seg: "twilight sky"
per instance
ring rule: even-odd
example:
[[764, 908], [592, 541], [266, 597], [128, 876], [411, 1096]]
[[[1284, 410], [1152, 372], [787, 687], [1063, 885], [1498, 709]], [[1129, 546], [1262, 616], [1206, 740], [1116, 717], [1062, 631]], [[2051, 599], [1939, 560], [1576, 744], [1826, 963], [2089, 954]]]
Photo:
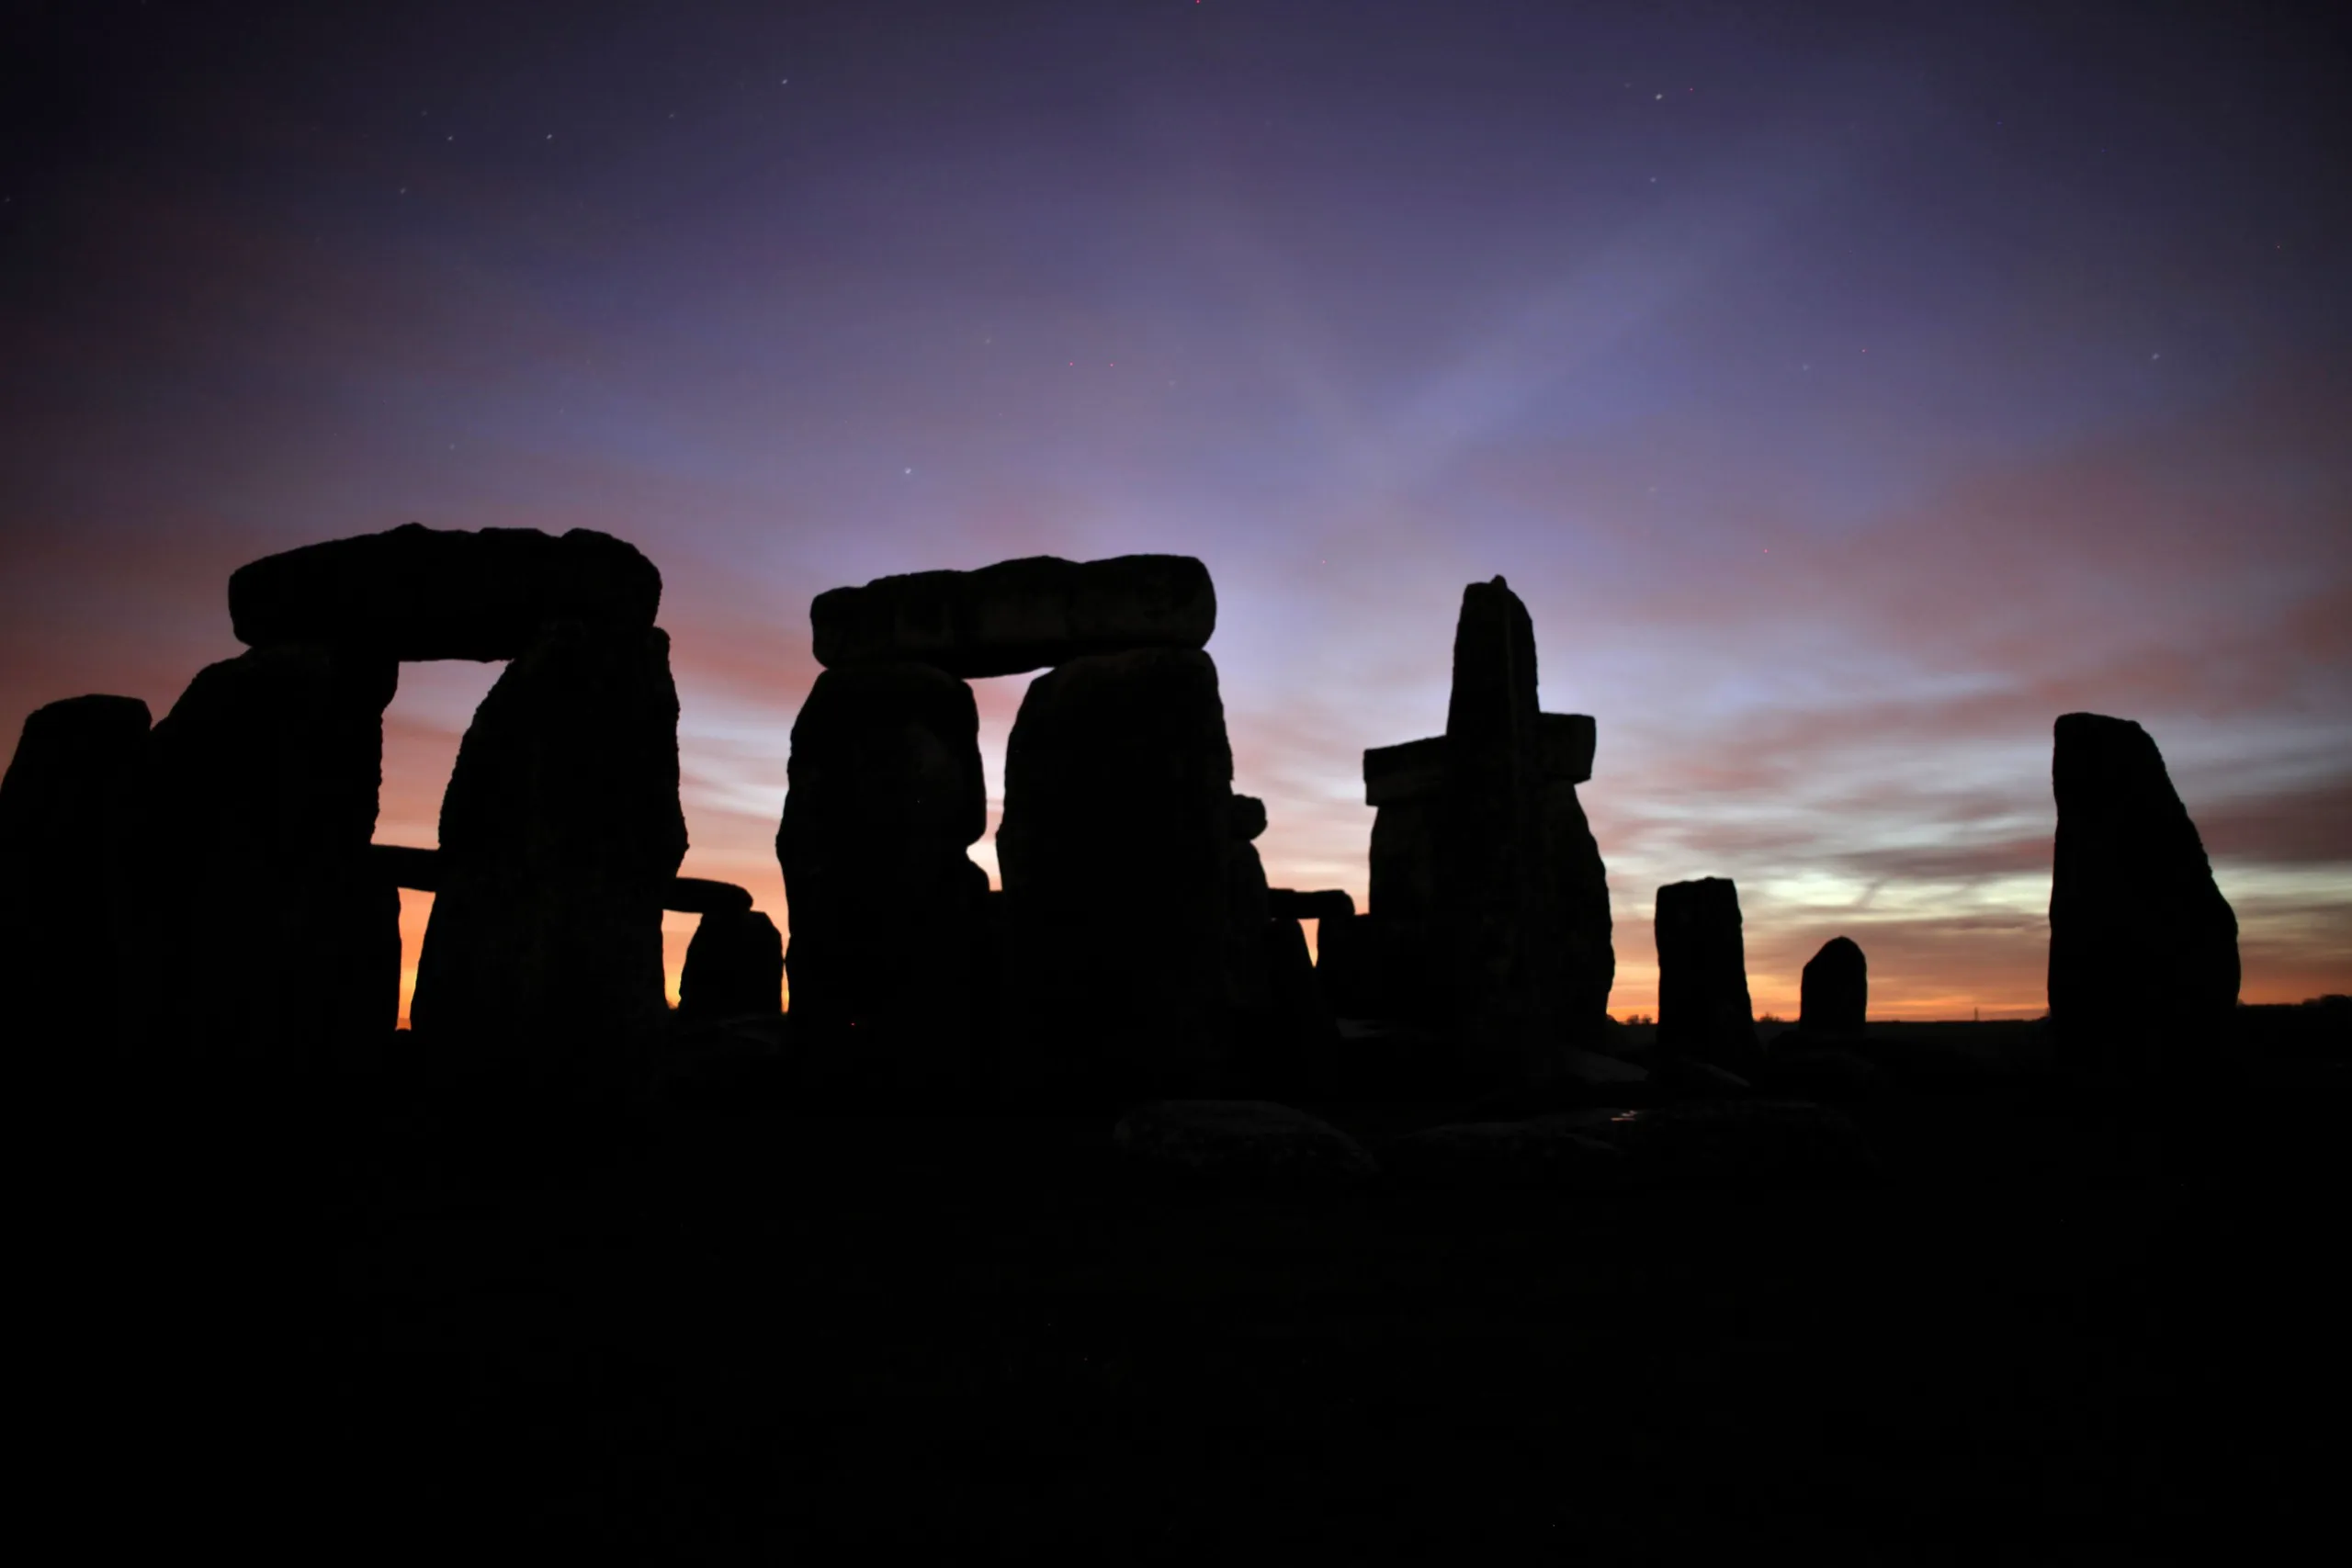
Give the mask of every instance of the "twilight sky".
[[[2052, 720], [2078, 707], [2139, 719], [2159, 742], [2240, 919], [2249, 1002], [2352, 989], [2352, 221], [2340, 36], [2287, 8], [2027, 6], [1099, 0], [1091, 4], [426, 4], [368, 7], [83, 0], [18, 8], [0, 44], [0, 732], [59, 696], [119, 691], [164, 713], [202, 664], [233, 655], [224, 582], [242, 561], [309, 541], [399, 525], [598, 527], [635, 542], [661, 566], [681, 702], [689, 874], [742, 881], [785, 923], [774, 839], [794, 716], [813, 678], [807, 604], [831, 586], [1029, 554], [1193, 553], [1210, 566], [1237, 788], [1266, 798], [1274, 884], [1368, 892], [1361, 751], [1442, 729], [1453, 623], [1464, 582], [1504, 573], [1534, 616], [1545, 708], [1598, 716], [1596, 774], [1582, 793], [1611, 872], [1621, 1015], [1654, 1010], [1653, 889], [1688, 876], [1737, 878], [1757, 1008], [1792, 1016], [1803, 960], [1840, 931], [1867, 950], [1875, 1017], [2037, 1015], [2044, 1007]], [[389, 717], [381, 841], [428, 844], [458, 737], [495, 666], [409, 665]], [[992, 807], [1023, 678], [978, 682]], [[428, 900], [407, 894], [410, 964]], [[672, 916], [672, 979], [693, 919]]]

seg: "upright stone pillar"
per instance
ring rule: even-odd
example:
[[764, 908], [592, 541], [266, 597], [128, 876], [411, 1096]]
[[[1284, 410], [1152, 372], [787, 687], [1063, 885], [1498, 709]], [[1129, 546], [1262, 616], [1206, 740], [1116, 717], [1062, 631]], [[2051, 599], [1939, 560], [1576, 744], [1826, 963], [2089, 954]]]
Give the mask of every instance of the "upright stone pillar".
[[51, 703], [29, 715], [5, 778], [0, 778], [0, 987], [28, 1046], [43, 1051], [70, 1048], [82, 1054], [123, 1037], [121, 1004], [145, 979], [130, 946], [130, 846], [127, 840], [136, 781], [152, 724], [147, 705], [130, 696], [89, 695]]
[[463, 1043], [467, 1056], [485, 1064], [551, 1066], [582, 1048], [641, 1033], [664, 1017], [662, 902], [687, 846], [679, 796], [676, 702], [665, 634], [555, 621], [503, 673], [479, 708], [462, 742], [440, 815], [439, 890], [422, 951], [411, 1019], [416, 1033]]
[[1596, 728], [1590, 716], [1540, 714], [1537, 737], [1541, 844], [1539, 891], [1551, 900], [1541, 927], [1544, 942], [1557, 943], [1555, 952], [1537, 953], [1539, 976], [1551, 992], [1551, 1010], [1567, 1044], [1591, 1050], [1600, 1044], [1614, 976], [1613, 931], [1605, 866], [1578, 797], [1577, 786], [1591, 778]]
[[1802, 971], [1800, 1030], [1808, 1040], [1859, 1039], [1865, 1032], [1867, 996], [1867, 965], [1862, 949], [1849, 938], [1839, 936], [1826, 942]]
[[1731, 879], [1711, 877], [1668, 885], [1658, 889], [1655, 913], [1659, 1004], [1657, 1046], [1660, 1051], [1717, 1065], [1736, 1073], [1753, 1070], [1759, 1054], [1744, 963], [1744, 941], [1736, 886]]
[[2064, 1061], [2086, 1078], [2106, 1082], [2161, 1082], [2177, 1075], [2192, 1060], [2212, 1061], [2228, 1047], [2241, 977], [2235, 916], [2214, 882], [2199, 833], [2176, 792], [2155, 743], [2136, 722], [2076, 712], [2055, 721], [2053, 773], [2057, 814], [2048, 978], [2051, 1021]]
[[397, 665], [388, 655], [312, 643], [262, 646], [201, 671], [150, 738], [138, 827], [142, 937], [139, 948], [152, 1009], [148, 1032], [155, 1049], [173, 1055], [187, 1049], [220, 1070], [273, 1075], [333, 1063], [352, 1040], [388, 1032], [396, 1024], [400, 960], [398, 892], [369, 863], [381, 769], [381, 716], [396, 687]]
[[1011, 1087], [1110, 1098], [1193, 1095], [1213, 1089], [1226, 1070], [1228, 1015], [1225, 993], [1231, 842], [1231, 759], [1214, 661], [1195, 649], [1154, 648], [1072, 659], [1035, 681], [1024, 697], [1008, 745], [1005, 810], [997, 840], [1012, 929]]
[[826, 1051], [853, 1082], [919, 1092], [971, 1090], [985, 1069], [979, 1024], [989, 984], [983, 915], [988, 876], [966, 853], [986, 830], [986, 804], [973, 694], [965, 682], [926, 663], [899, 661], [822, 671], [793, 727], [786, 805], [776, 842], [789, 906], [790, 944], [786, 958], [796, 1031]]

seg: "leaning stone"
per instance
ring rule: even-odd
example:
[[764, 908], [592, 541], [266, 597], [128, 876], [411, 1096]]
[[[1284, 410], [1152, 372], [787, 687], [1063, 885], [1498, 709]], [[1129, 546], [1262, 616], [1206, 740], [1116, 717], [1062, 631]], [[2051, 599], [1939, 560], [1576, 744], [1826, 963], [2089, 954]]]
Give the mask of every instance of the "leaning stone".
[[302, 547], [249, 563], [232, 575], [229, 595], [232, 626], [238, 639], [254, 647], [286, 640], [352, 646], [402, 660], [514, 659], [534, 644], [550, 621], [575, 620], [616, 633], [644, 633], [654, 626], [662, 585], [658, 569], [634, 547], [603, 533], [577, 528], [557, 537], [534, 529], [434, 530], [413, 523], [393, 530]]
[[1809, 1039], [1857, 1038], [1864, 1032], [1867, 1000], [1867, 966], [1862, 950], [1848, 937], [1838, 936], [1828, 941], [1803, 968], [1801, 982], [1801, 1012], [1799, 1026]]
[[1745, 967], [1741, 919], [1735, 883], [1729, 879], [1710, 877], [1669, 885], [1657, 889], [1655, 918], [1659, 1002], [1657, 1048], [1736, 1070], [1753, 1063], [1758, 1048]]
[[1132, 1170], [1148, 1181], [1197, 1190], [1282, 1190], [1344, 1188], [1376, 1175], [1377, 1166], [1367, 1150], [1335, 1127], [1295, 1108], [1263, 1100], [1165, 1100], [1141, 1106], [1120, 1119], [1114, 1130], [1114, 1143]]
[[[1205, 652], [1157, 649], [1072, 660], [1031, 683], [1008, 741], [1003, 819], [996, 840], [1012, 929], [1012, 1032], [1020, 1043], [1015, 1077], [1080, 1093], [1193, 1095], [1222, 1080], [1231, 1012], [1222, 985], [1235, 885], [1228, 866], [1237, 847], [1229, 829], [1231, 762], [1215, 665]], [[1135, 889], [1118, 920], [1103, 918], [1105, 886]]]
[[664, 632], [610, 632], [561, 621], [505, 671], [481, 705], [462, 741], [439, 819], [441, 884], [422, 949], [411, 1015], [415, 1032], [472, 1042], [548, 1066], [577, 1046], [642, 1036], [666, 1018], [662, 938], [662, 905], [687, 846], [679, 795], [676, 700]]
[[2076, 712], [2056, 720], [2052, 778], [2058, 815], [2050, 917], [2049, 996], [2051, 1026], [2072, 1071], [2099, 1080], [2157, 1082], [2217, 1052], [2233, 1021], [2241, 978], [2235, 915], [2215, 885], [2199, 836], [2171, 783], [2156, 744], [2136, 722]]
[[713, 910], [703, 914], [687, 949], [681, 978], [679, 1010], [681, 1021], [694, 1021], [781, 1012], [784, 969], [782, 937], [767, 915], [754, 910]]
[[1020, 673], [1090, 656], [1149, 648], [1201, 649], [1215, 629], [1216, 601], [1208, 571], [1199, 560], [1182, 556], [1139, 555], [1080, 563], [1050, 557], [1025, 558], [971, 571], [935, 571], [893, 577], [820, 594], [811, 606], [815, 657], [830, 670], [904, 660], [920, 660], [967, 679]]

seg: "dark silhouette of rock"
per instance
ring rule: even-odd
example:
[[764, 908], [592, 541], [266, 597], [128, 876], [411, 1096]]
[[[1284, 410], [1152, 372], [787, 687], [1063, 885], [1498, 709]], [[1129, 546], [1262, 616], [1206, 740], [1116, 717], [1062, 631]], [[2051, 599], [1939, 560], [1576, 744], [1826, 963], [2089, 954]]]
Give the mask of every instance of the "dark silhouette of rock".
[[[441, 876], [439, 852], [436, 849], [373, 843], [368, 847], [368, 861], [372, 874], [401, 888], [438, 893]], [[680, 876], [672, 879], [660, 905], [666, 911], [699, 914], [734, 914], [751, 911], [753, 900], [749, 889], [715, 880]]]
[[1330, 1124], [1284, 1104], [1251, 1100], [1177, 1100], [1146, 1103], [1122, 1117], [1114, 1130], [1114, 1143], [1133, 1176], [1144, 1184], [1184, 1192], [1252, 1194], [1342, 1190], [1375, 1176], [1378, 1167], [1368, 1151]]
[[[1007, 1046], [1013, 1082], [1085, 1096], [1193, 1096], [1222, 1081], [1229, 1046], [1226, 975], [1236, 884], [1230, 866], [1238, 844], [1231, 831], [1231, 759], [1215, 665], [1205, 653], [1187, 649], [1152, 649], [1071, 660], [1030, 685], [1010, 738], [999, 852], [1012, 929]], [[1106, 889], [1129, 889], [1116, 919], [1106, 918]]]
[[1269, 889], [1269, 913], [1277, 918], [1297, 920], [1310, 919], [1337, 922], [1353, 920], [1356, 915], [1351, 896], [1344, 890], [1301, 891], [1290, 889]]
[[1237, 794], [1233, 796], [1229, 819], [1230, 830], [1237, 840], [1247, 842], [1253, 841], [1264, 833], [1268, 821], [1264, 802], [1257, 797]]
[[878, 1089], [953, 1094], [975, 1089], [985, 1068], [979, 1003], [989, 967], [981, 910], [989, 878], [965, 852], [986, 829], [986, 806], [974, 696], [964, 682], [927, 664], [904, 662], [824, 671], [793, 726], [788, 791], [776, 843], [790, 909], [791, 941], [787, 955], [793, 1019], [812, 1051], [843, 1060], [849, 1075]]
[[109, 1040], [124, 1031], [119, 1004], [138, 977], [126, 927], [131, 897], [127, 829], [151, 721], [147, 705], [134, 698], [95, 694], [51, 703], [29, 715], [0, 788], [0, 988], [27, 1040], [52, 1039], [64, 1020], [96, 1021]]
[[673, 879], [663, 897], [662, 907], [665, 910], [704, 915], [749, 913], [754, 901], [749, 890], [739, 886], [709, 879], [680, 876]]
[[2074, 712], [2056, 719], [2052, 773], [2057, 815], [2048, 979], [2051, 1024], [2069, 1070], [2095, 1078], [2157, 1082], [2172, 1077], [2194, 1059], [2211, 1059], [2227, 1038], [2241, 980], [2235, 917], [2216, 886], [2198, 831], [2175, 791], [2157, 746], [2140, 725], [2124, 719]]
[[698, 1021], [752, 1014], [775, 1013], [781, 1010], [785, 966], [782, 937], [768, 916], [754, 910], [723, 909], [704, 913], [689, 945], [681, 976], [679, 1014], [683, 1021]]
[[1654, 1049], [1642, 1058], [1653, 1082], [1664, 1085], [1679, 1100], [1745, 1099], [1754, 1095], [1754, 1086], [1748, 1078], [1706, 1062]]
[[439, 818], [438, 892], [422, 950], [411, 1015], [416, 1033], [468, 1042], [520, 1065], [557, 1066], [573, 1054], [646, 1033], [666, 1016], [661, 928], [662, 905], [687, 846], [679, 796], [676, 696], [669, 668], [669, 637], [658, 629], [626, 633], [559, 621], [508, 667], [481, 705], [462, 742]]
[[926, 662], [962, 677], [1000, 676], [1059, 665], [1079, 658], [1149, 648], [1201, 649], [1215, 630], [1214, 588], [1204, 565], [1187, 556], [1140, 555], [1080, 563], [1051, 557], [1024, 558], [970, 571], [932, 571], [881, 579], [860, 587], [836, 589], [818, 596], [811, 607], [816, 658], [829, 670], [905, 660]]
[[1575, 791], [1590, 774], [1595, 728], [1590, 716], [1539, 712], [1532, 629], [1523, 605], [1499, 578], [1466, 587], [1457, 628], [1447, 734], [1365, 752], [1366, 802], [1378, 807], [1372, 838], [1372, 917], [1365, 929], [1340, 937], [1342, 1007], [1376, 1005], [1458, 1040], [1464, 1080], [1489, 1086], [1542, 1077], [1563, 1045], [1594, 1043], [1602, 1027], [1614, 967], [1605, 871]]
[[650, 631], [658, 613], [662, 584], [658, 569], [632, 546], [602, 533], [577, 528], [557, 537], [533, 529], [434, 530], [413, 523], [390, 531], [307, 546], [254, 561], [232, 573], [229, 592], [232, 626], [240, 640], [255, 647], [281, 641], [345, 645], [403, 660], [452, 659], [512, 660], [534, 645], [550, 622], [569, 619], [619, 634]]
[[372, 874], [398, 888], [437, 893], [440, 884], [440, 865], [437, 849], [373, 843], [367, 850], [367, 863]]
[[1730, 879], [1710, 877], [1668, 885], [1657, 891], [1655, 917], [1659, 1005], [1657, 1050], [1704, 1061], [1737, 1073], [1757, 1060], [1758, 1047], [1744, 964], [1744, 941], [1736, 886]]
[[136, 824], [141, 987], [152, 1003], [148, 1039], [188, 1039], [209, 1071], [295, 1074], [338, 1060], [353, 1041], [391, 1030], [397, 1020], [400, 959], [398, 892], [368, 863], [381, 769], [381, 716], [396, 687], [397, 665], [385, 656], [317, 645], [282, 644], [255, 649], [202, 670], [150, 736]]
[[1857, 1039], [1866, 1032], [1867, 965], [1861, 948], [1849, 938], [1838, 935], [1826, 942], [1803, 968], [1801, 982], [1801, 1012], [1799, 1027], [1809, 1040]]

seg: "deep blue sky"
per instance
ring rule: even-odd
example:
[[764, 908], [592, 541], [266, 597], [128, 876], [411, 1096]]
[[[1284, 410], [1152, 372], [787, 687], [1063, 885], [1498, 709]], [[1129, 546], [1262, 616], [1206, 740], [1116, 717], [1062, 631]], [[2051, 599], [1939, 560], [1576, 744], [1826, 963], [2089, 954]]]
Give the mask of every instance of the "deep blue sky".
[[[662, 566], [681, 686], [692, 871], [742, 879], [786, 914], [772, 853], [790, 721], [811, 680], [806, 604], [829, 586], [1023, 554], [1182, 550], [1209, 562], [1223, 606], [1216, 640], [1243, 789], [1266, 797], [1276, 882], [1366, 890], [1360, 751], [1441, 728], [1452, 624], [1463, 583], [1503, 572], [1534, 614], [1547, 707], [1597, 715], [1600, 758], [1585, 796], [1612, 874], [1623, 1013], [1652, 1005], [1649, 904], [1658, 883], [1710, 874], [1740, 880], [1758, 1005], [1793, 1004], [1797, 964], [1841, 930], [1870, 950], [1880, 1012], [2038, 1011], [2048, 883], [2050, 721], [2078, 706], [2141, 719], [2162, 745], [2244, 923], [2249, 1000], [2352, 988], [2352, 344], [2342, 30], [2282, 7], [1191, 3], [1004, 5], [259, 6], [155, 3], [36, 6], [0, 49], [0, 727], [55, 696], [118, 689], [164, 710], [203, 662], [232, 654], [222, 584], [239, 562], [292, 544], [399, 525], [597, 526], [632, 539]], [[392, 709], [382, 840], [424, 843], [465, 715], [494, 671], [413, 669]], [[1021, 682], [981, 690], [992, 786]]]

